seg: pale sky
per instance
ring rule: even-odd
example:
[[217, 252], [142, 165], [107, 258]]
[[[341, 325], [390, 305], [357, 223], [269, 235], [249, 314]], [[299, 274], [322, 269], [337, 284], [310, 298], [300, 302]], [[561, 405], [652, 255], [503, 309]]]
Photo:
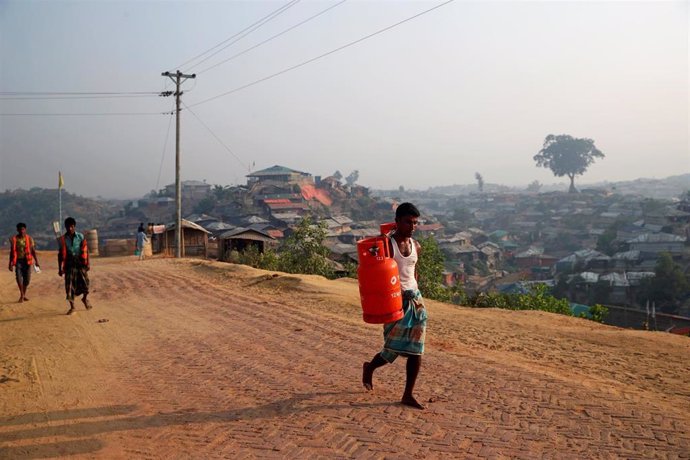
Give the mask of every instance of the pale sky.
[[[0, 0], [0, 114], [0, 163], [0, 189], [57, 187], [57, 170], [63, 171], [67, 191], [89, 196], [136, 197], [174, 181], [174, 120], [168, 132], [173, 97], [135, 97], [72, 99], [10, 99], [9, 93], [52, 92], [153, 93], [172, 88], [160, 72], [180, 70], [198, 75], [183, 85], [183, 100], [214, 135], [187, 109], [181, 117], [182, 178], [218, 184], [245, 184], [249, 166], [255, 171], [277, 164], [322, 176], [359, 169], [359, 184], [374, 188], [410, 188], [473, 183], [476, 171], [488, 182], [523, 186], [536, 179], [543, 183], [564, 182], [532, 161], [548, 133], [591, 138], [605, 155], [577, 183], [657, 178], [690, 172], [689, 119], [689, 5], [688, 1], [609, 2], [585, 1], [456, 1], [316, 61], [228, 95], [212, 98], [314, 58], [443, 3], [439, 1], [349, 0], [277, 38], [223, 64], [213, 66], [340, 2], [334, 1], [73, 1]], [[214, 47], [283, 6], [290, 8], [225, 49]], [[219, 53], [202, 63], [181, 64], [210, 49]], [[93, 115], [105, 113], [123, 113], [140, 115]]]

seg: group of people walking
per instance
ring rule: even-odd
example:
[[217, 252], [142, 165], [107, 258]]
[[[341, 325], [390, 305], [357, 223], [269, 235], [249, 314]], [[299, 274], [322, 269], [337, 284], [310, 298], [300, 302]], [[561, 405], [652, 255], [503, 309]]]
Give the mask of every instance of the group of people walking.
[[[67, 315], [75, 313], [74, 298], [82, 295], [81, 301], [88, 311], [93, 307], [88, 299], [89, 289], [89, 280], [88, 273], [90, 269], [89, 253], [87, 243], [83, 234], [76, 231], [76, 220], [69, 216], [64, 222], [66, 231], [58, 239], [59, 246], [58, 255], [58, 273], [64, 280], [66, 298], [70, 306]], [[30, 281], [32, 271], [39, 272], [40, 266], [35, 249], [35, 242], [27, 233], [27, 225], [21, 222], [16, 225], [17, 234], [10, 238], [9, 271], [14, 270], [17, 285], [20, 292], [19, 303], [28, 301], [26, 294]]]
[[[406, 382], [401, 404], [422, 410], [425, 406], [417, 400], [413, 394], [417, 378], [420, 371], [426, 333], [427, 313], [417, 282], [417, 263], [422, 250], [420, 244], [412, 238], [420, 216], [419, 210], [412, 203], [403, 203], [396, 209], [395, 228], [388, 240], [393, 258], [397, 262], [402, 290], [404, 316], [400, 320], [383, 325], [384, 344], [381, 350], [362, 366], [362, 383], [366, 390], [373, 391], [373, 372], [384, 365], [393, 363], [399, 356], [406, 357]], [[76, 231], [76, 220], [69, 216], [64, 222], [66, 231], [59, 237], [58, 274], [64, 277], [66, 297], [70, 306], [68, 315], [74, 314], [74, 297], [82, 296], [81, 300], [87, 310], [93, 308], [88, 299], [90, 262], [86, 239], [83, 234]], [[14, 270], [20, 294], [19, 302], [29, 301], [26, 295], [32, 271], [40, 269], [33, 239], [26, 233], [26, 224], [18, 222], [16, 235], [11, 238], [9, 270]], [[138, 228], [135, 254], [143, 260], [145, 246], [148, 240], [143, 223]]]

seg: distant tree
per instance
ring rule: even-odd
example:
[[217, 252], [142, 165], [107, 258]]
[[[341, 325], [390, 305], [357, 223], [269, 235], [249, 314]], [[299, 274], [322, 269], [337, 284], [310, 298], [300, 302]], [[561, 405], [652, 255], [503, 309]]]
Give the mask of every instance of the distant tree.
[[569, 135], [548, 135], [545, 139], [542, 149], [533, 158], [538, 167], [550, 168], [556, 177], [568, 176], [570, 179], [570, 186], [569, 191], [572, 193], [577, 191], [574, 185], [574, 179], [576, 175], [582, 175], [593, 162], [598, 158], [604, 158], [604, 154], [596, 148], [592, 139], [582, 138], [574, 138]]
[[194, 212], [200, 214], [210, 213], [215, 206], [216, 200], [211, 197], [207, 197], [202, 199], [198, 202], [194, 208]]
[[619, 247], [615, 242], [617, 235], [618, 230], [624, 223], [620, 221], [617, 221], [606, 229], [597, 239], [596, 250], [611, 256], [618, 252]]
[[338, 170], [337, 170], [331, 175], [339, 181], [343, 178], [343, 177], [342, 173]]
[[482, 193], [483, 193], [484, 187], [484, 181], [482, 175], [478, 172], [475, 173], [475, 178], [477, 182], [479, 192]]
[[346, 177], [346, 183], [349, 187], [355, 184], [359, 177], [359, 171], [355, 170], [351, 172], [351, 174]]
[[527, 191], [531, 192], [538, 193], [542, 187], [542, 184], [537, 180], [532, 181], [527, 187]]
[[299, 222], [292, 235], [287, 238], [280, 250], [277, 263], [278, 269], [290, 273], [316, 274], [331, 278], [333, 277], [333, 270], [327, 257], [330, 251], [323, 245], [327, 232], [324, 222], [315, 223], [311, 216], [305, 216]]
[[673, 261], [671, 254], [667, 253], [662, 253], [659, 257], [655, 269], [655, 276], [652, 278], [647, 278], [642, 281], [639, 300], [641, 304], [648, 300], [653, 301], [664, 311], [671, 313], [677, 312], [679, 302], [687, 296], [690, 289], [690, 283], [681, 266]]
[[402, 185], [400, 185], [398, 189], [399, 193], [404, 193], [405, 191], [405, 187]]
[[461, 222], [467, 222], [471, 220], [472, 216], [471, 212], [466, 208], [464, 207], [460, 207], [455, 209], [454, 208], [452, 216], [453, 220]]
[[451, 293], [447, 290], [443, 284], [443, 275], [445, 258], [433, 236], [417, 238], [422, 248], [422, 250], [417, 265], [418, 280], [419, 288], [423, 296], [430, 299], [438, 300], [447, 302], [451, 300]]
[[221, 201], [225, 199], [228, 195], [229, 189], [229, 187], [225, 187], [221, 185], [214, 185], [211, 190], [212, 195], [213, 195], [216, 200], [217, 201]]

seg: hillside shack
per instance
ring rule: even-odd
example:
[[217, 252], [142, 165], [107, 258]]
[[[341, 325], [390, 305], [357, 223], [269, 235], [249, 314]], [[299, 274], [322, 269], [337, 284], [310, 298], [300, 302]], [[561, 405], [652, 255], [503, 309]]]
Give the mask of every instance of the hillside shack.
[[218, 240], [218, 259], [222, 261], [226, 261], [230, 260], [230, 255], [231, 251], [236, 251], [240, 253], [253, 246], [257, 248], [260, 253], [264, 252], [268, 246], [277, 246], [278, 240], [266, 232], [260, 230], [240, 227], [230, 230], [219, 235]]
[[[208, 257], [210, 232], [194, 222], [182, 219], [182, 252], [181, 257]], [[163, 254], [167, 256], [175, 256], [175, 237], [176, 223], [166, 225], [164, 233], [154, 235], [152, 247], [154, 254]]]

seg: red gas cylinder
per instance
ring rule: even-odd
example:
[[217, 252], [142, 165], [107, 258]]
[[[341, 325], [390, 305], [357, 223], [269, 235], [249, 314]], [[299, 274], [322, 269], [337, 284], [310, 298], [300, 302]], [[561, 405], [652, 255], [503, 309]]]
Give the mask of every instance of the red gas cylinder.
[[400, 284], [397, 264], [391, 255], [387, 236], [379, 236], [361, 240], [357, 244], [359, 260], [358, 275], [359, 288], [364, 321], [368, 323], [380, 324], [396, 321], [403, 317], [401, 288]]

